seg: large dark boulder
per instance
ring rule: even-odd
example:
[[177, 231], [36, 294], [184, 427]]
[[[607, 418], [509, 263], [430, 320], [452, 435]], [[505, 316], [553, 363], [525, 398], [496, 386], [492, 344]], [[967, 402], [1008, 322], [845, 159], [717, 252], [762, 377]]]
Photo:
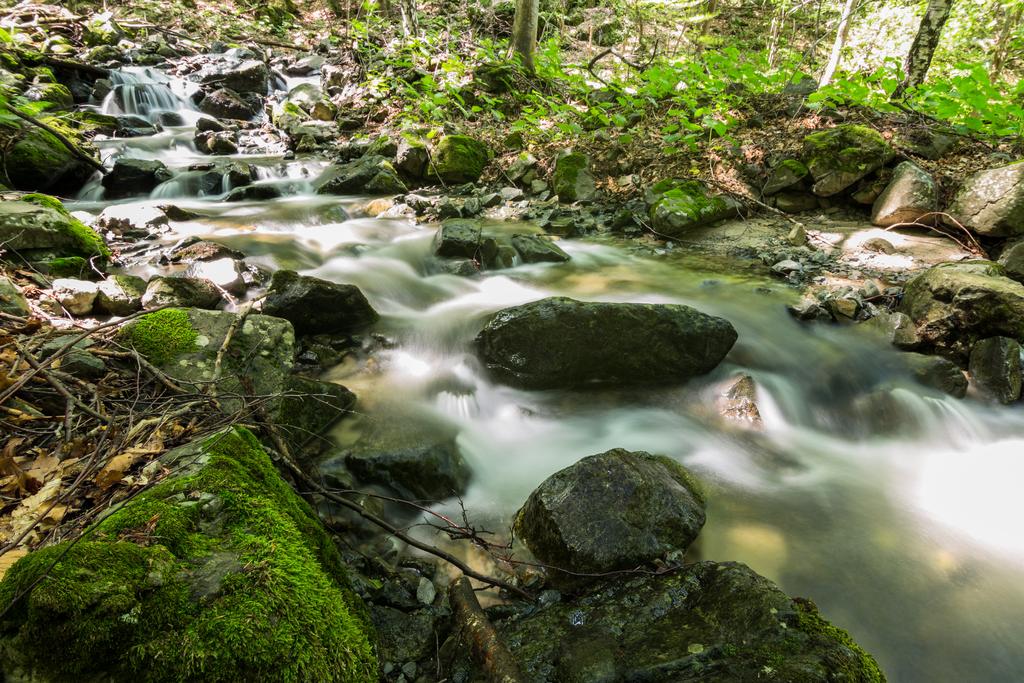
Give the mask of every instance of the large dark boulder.
[[550, 573], [552, 579], [560, 583], [574, 583], [581, 573], [597, 574], [646, 565], [673, 552], [684, 552], [697, 536], [705, 521], [705, 499], [699, 484], [685, 468], [665, 456], [616, 449], [587, 457], [549, 477], [530, 496], [516, 516], [514, 530], [540, 561], [554, 568]]
[[977, 387], [986, 395], [1004, 404], [1008, 404], [1020, 400], [1022, 387], [1022, 376], [1021, 345], [1015, 340], [1004, 337], [991, 337], [977, 342], [971, 350], [969, 366], [971, 375]]
[[571, 388], [595, 384], [614, 385], [634, 385], [679, 383], [712, 370], [722, 361], [737, 339], [737, 333], [729, 322], [683, 305], [582, 302], [563, 297], [554, 297], [502, 310], [491, 319], [476, 338], [477, 352], [490, 373], [500, 381], [526, 388]]
[[300, 275], [294, 271], [282, 270], [275, 272], [262, 309], [264, 314], [283, 318], [291, 322], [298, 334], [311, 334], [352, 332], [375, 322], [379, 317], [358, 287], [348, 284], [339, 284], [313, 277]]
[[257, 115], [262, 110], [262, 102], [260, 98], [251, 94], [242, 94], [228, 88], [221, 88], [207, 94], [199, 104], [199, 108], [202, 112], [218, 118], [248, 120]]
[[899, 310], [911, 319], [923, 347], [965, 361], [975, 342], [986, 337], [1004, 336], [1019, 341], [1024, 340], [1024, 285], [1004, 276], [1001, 265], [985, 261], [942, 264], [918, 274], [907, 283]]
[[844, 631], [825, 620], [810, 601], [789, 598], [773, 583], [740, 563], [699, 562], [662, 576], [639, 576], [602, 583], [576, 599], [562, 601], [496, 622], [496, 628], [522, 669], [526, 680], [577, 683], [636, 681], [686, 683], [752, 683], [769, 680], [797, 683], [882, 683], [886, 680], [874, 659]]
[[267, 95], [270, 72], [266, 64], [256, 60], [246, 60], [236, 65], [224, 65], [211, 69], [202, 79], [202, 84], [231, 89], [239, 93], [252, 93], [260, 95]]
[[429, 169], [430, 176], [444, 183], [461, 183], [474, 182], [479, 179], [491, 157], [491, 150], [486, 144], [474, 138], [463, 135], [448, 135], [439, 140], [432, 154]]
[[140, 195], [147, 195], [157, 186], [171, 178], [172, 174], [162, 162], [155, 160], [150, 160], [131, 158], [121, 158], [116, 161], [111, 171], [102, 178], [102, 184], [105, 189], [105, 197], [111, 199]]
[[[74, 195], [94, 173], [95, 169], [73, 153], [52, 134], [36, 127], [26, 126], [15, 132], [0, 152], [6, 173], [13, 187], [20, 190], [53, 192], [63, 195]], [[92, 146], [79, 136], [72, 134], [72, 139], [78, 147], [87, 153], [92, 152]], [[45, 117], [43, 121], [52, 124], [57, 122]]]

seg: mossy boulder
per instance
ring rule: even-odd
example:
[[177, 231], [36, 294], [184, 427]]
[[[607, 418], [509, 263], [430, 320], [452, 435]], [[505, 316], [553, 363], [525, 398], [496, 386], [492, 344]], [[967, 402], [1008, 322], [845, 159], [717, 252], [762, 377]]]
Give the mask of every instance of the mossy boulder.
[[574, 152], [560, 155], [556, 160], [552, 176], [552, 188], [562, 202], [586, 202], [593, 201], [597, 195], [594, 177], [590, 170], [590, 161], [586, 155]]
[[1019, 342], [1024, 340], [1024, 285], [1004, 276], [1004, 269], [998, 264], [986, 261], [943, 264], [929, 269], [915, 276], [907, 283], [899, 310], [911, 319], [924, 349], [935, 350], [964, 363], [975, 341], [989, 337], [1008, 337]]
[[31, 312], [28, 302], [21, 290], [8, 277], [0, 276], [0, 312], [6, 313], [19, 316], [28, 316]]
[[1022, 375], [1021, 344], [1015, 340], [1005, 337], [993, 337], [977, 341], [971, 350], [969, 364], [970, 372], [975, 385], [986, 395], [1003, 404], [1010, 404], [1020, 399], [1022, 387]]
[[339, 195], [363, 193], [368, 194], [399, 194], [407, 191], [392, 162], [380, 155], [367, 155], [348, 163], [334, 164], [323, 171], [313, 184], [318, 194], [330, 194]]
[[[65, 195], [72, 195], [80, 189], [94, 172], [94, 168], [75, 155], [52, 134], [34, 126], [20, 128], [1, 155], [7, 175], [15, 189], [30, 191], [47, 191]], [[66, 135], [70, 133], [72, 143], [87, 154], [93, 151], [83, 138], [64, 127], [60, 132]], [[44, 122], [50, 124], [56, 121], [44, 116]]]
[[486, 144], [474, 138], [463, 135], [449, 135], [441, 138], [437, 143], [432, 153], [429, 169], [429, 176], [445, 183], [461, 183], [474, 182], [480, 178], [491, 157], [491, 150]]
[[785, 159], [772, 168], [762, 191], [764, 195], [771, 195], [796, 185], [809, 175], [809, 170], [804, 163], [796, 159]]
[[110, 252], [103, 240], [97, 233], [70, 214], [57, 199], [47, 195], [37, 194], [28, 194], [15, 201], [0, 201], [0, 241], [9, 252], [15, 252], [27, 260], [40, 260], [61, 257], [79, 257], [90, 259], [100, 267], [110, 257]]
[[810, 601], [789, 598], [773, 583], [740, 563], [698, 562], [660, 576], [634, 576], [601, 583], [580, 596], [494, 622], [496, 627], [529, 681], [668, 681], [712, 683], [771, 680], [793, 683], [883, 683], [886, 679], [873, 658], [854, 642], [848, 633], [825, 620]]
[[512, 246], [523, 263], [534, 263], [551, 262], [555, 263], [566, 262], [570, 260], [570, 256], [554, 242], [550, 239], [540, 235], [524, 234], [517, 234], [512, 236], [511, 241]]
[[804, 160], [814, 181], [813, 192], [819, 196], [830, 196], [840, 193], [889, 162], [894, 157], [894, 151], [881, 135], [872, 128], [853, 124], [844, 124], [831, 129], [814, 133], [805, 137], [803, 143]]
[[[0, 637], [5, 673], [47, 680], [172, 681], [377, 681], [377, 664], [373, 650], [374, 634], [363, 605], [349, 586], [343, 561], [312, 511], [279, 476], [258, 440], [244, 428], [232, 428], [165, 454], [159, 463], [174, 474], [99, 520], [82, 542], [58, 544], [29, 554], [11, 567], [0, 586], [0, 609], [7, 610], [0, 624]], [[61, 656], [52, 656], [58, 642]]]
[[40, 103], [43, 111], [60, 110], [69, 109], [74, 106], [74, 99], [67, 87], [58, 83], [40, 83], [32, 86], [25, 94], [27, 99]]
[[998, 237], [1024, 235], [1024, 160], [1001, 167], [980, 171], [967, 179], [956, 194], [948, 212], [957, 222], [979, 235]]
[[597, 574], [649, 565], [671, 553], [683, 553], [695, 539], [705, 522], [705, 501], [702, 488], [688, 471], [670, 458], [620, 449], [586, 457], [549, 477], [533, 491], [515, 518], [514, 532], [541, 562], [552, 567], [550, 578], [560, 585], [571, 585], [585, 579], [579, 574]]
[[490, 374], [500, 381], [521, 387], [537, 389], [583, 387], [593, 385], [648, 385], [681, 383], [712, 370], [722, 361], [737, 339], [736, 331], [729, 322], [684, 305], [582, 302], [564, 297], [553, 297], [498, 311], [476, 337], [476, 351]]
[[679, 237], [696, 228], [707, 226], [737, 215], [740, 207], [738, 203], [729, 196], [719, 195], [710, 195], [704, 184], [694, 180], [679, 180], [672, 179], [660, 181], [646, 191], [645, 198], [649, 206], [649, 213], [652, 226], [658, 234], [670, 238]]

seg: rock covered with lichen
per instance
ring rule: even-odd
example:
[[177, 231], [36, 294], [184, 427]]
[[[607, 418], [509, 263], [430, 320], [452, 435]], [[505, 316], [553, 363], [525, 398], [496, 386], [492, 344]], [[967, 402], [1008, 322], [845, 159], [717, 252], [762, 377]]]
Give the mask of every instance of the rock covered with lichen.
[[741, 563], [698, 562], [661, 575], [637, 575], [601, 583], [573, 600], [561, 601], [496, 622], [497, 629], [524, 672], [525, 680], [533, 682], [635, 681], [722, 682], [774, 680], [795, 683], [880, 683], [886, 680], [875, 661], [846, 632], [823, 619], [812, 602], [789, 598], [773, 583]]
[[235, 427], [165, 454], [159, 463], [173, 474], [103, 517], [80, 542], [59, 544], [31, 553], [17, 562], [0, 582], [0, 669], [5, 675], [41, 681], [87, 680], [138, 681], [376, 681], [373, 629], [361, 600], [350, 589], [343, 561], [312, 511], [279, 476], [258, 440], [247, 430]]
[[989, 236], [1014, 236], [1024, 234], [1024, 162], [1018, 162], [1000, 167], [981, 171], [968, 178], [960, 188], [948, 210], [954, 226], [959, 224], [980, 235]]
[[701, 486], [687, 470], [671, 459], [646, 453], [615, 449], [587, 457], [549, 477], [531, 494], [515, 518], [515, 533], [541, 562], [573, 573], [551, 571], [551, 578], [564, 585], [580, 579], [579, 574], [600, 574], [647, 565], [671, 553], [683, 553], [696, 538], [705, 521], [705, 498]]
[[804, 160], [814, 182], [812, 190], [816, 195], [826, 197], [838, 194], [888, 163], [894, 157], [894, 151], [881, 135], [873, 129], [862, 125], [844, 124], [830, 129], [810, 134], [803, 139]]
[[295, 331], [287, 320], [265, 315], [249, 315], [242, 320], [237, 313], [196, 309], [166, 308], [138, 318], [124, 328], [121, 339], [176, 381], [201, 387], [212, 385], [220, 408], [230, 414], [246, 406], [246, 397], [259, 401], [289, 437], [293, 444], [300, 445], [321, 432], [345, 414], [355, 402], [355, 396], [341, 385], [292, 375], [295, 353]]
[[51, 196], [40, 194], [28, 194], [15, 201], [0, 201], [0, 243], [8, 250], [29, 261], [46, 261], [62, 257], [77, 257], [91, 260], [100, 266], [110, 257], [110, 252], [100, 235], [70, 214], [58, 200]]

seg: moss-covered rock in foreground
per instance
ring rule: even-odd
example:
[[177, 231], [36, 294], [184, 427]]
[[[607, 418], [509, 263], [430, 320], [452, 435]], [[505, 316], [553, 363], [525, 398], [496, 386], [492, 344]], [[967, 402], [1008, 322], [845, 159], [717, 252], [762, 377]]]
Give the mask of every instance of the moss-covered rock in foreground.
[[595, 681], [753, 682], [758, 681], [876, 683], [886, 680], [874, 659], [856, 644], [846, 632], [824, 620], [811, 602], [790, 599], [775, 584], [739, 563], [700, 562], [663, 576], [644, 576], [602, 584], [574, 600], [561, 602], [495, 624], [524, 671], [526, 680], [572, 682]]
[[256, 438], [245, 429], [233, 428], [164, 455], [161, 463], [175, 474], [100, 520], [85, 541], [73, 545], [62, 544], [31, 553], [11, 568], [0, 585], [0, 610], [8, 609], [0, 625], [0, 661], [7, 674], [33, 675], [38, 680], [184, 681], [377, 681], [373, 631], [362, 603], [349, 588], [341, 558], [309, 507], [283, 482]]

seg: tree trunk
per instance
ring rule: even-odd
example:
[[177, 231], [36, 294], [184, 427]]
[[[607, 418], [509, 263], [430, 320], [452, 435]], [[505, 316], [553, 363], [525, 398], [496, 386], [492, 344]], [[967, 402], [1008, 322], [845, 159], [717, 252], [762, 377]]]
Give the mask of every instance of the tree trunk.
[[418, 34], [418, 28], [416, 0], [400, 0], [400, 9], [403, 31], [406, 38], [415, 38]]
[[849, 30], [852, 16], [858, 4], [858, 0], [846, 0], [844, 6], [830, 58], [819, 81], [819, 87], [827, 86], [831, 81], [838, 67], [843, 47], [844, 48]]
[[992, 80], [996, 81], [1000, 76], [1008, 58], [1011, 39], [1016, 28], [1020, 23], [1024, 9], [1024, 5], [1019, 5], [1011, 11], [1007, 13], [998, 38], [992, 52]]
[[951, 10], [953, 0], [929, 0], [928, 5], [917, 34], [904, 61], [904, 79], [894, 95], [899, 96], [909, 88], [917, 86], [924, 82], [943, 29]]
[[522, 66], [531, 74], [535, 72], [534, 58], [536, 50], [539, 14], [539, 0], [516, 0], [516, 5], [512, 37], [511, 54], [518, 57]]

